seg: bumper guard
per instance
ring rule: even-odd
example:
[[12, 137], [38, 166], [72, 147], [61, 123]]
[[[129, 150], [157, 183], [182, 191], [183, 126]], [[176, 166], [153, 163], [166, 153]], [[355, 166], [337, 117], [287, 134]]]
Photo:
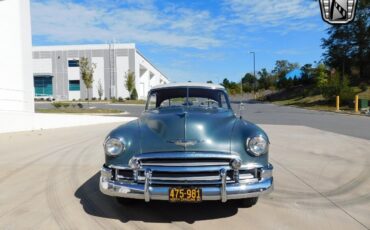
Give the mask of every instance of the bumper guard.
[[[261, 170], [261, 178], [258, 182], [252, 183], [244, 183], [240, 180], [238, 183], [226, 184], [226, 170], [222, 168], [220, 172], [221, 178], [221, 186], [199, 186], [202, 190], [202, 200], [220, 200], [223, 202], [233, 199], [239, 199], [255, 197], [271, 192], [273, 189], [273, 180], [272, 173], [273, 167], [270, 163], [269, 166]], [[112, 180], [112, 169], [105, 167], [101, 168], [100, 186], [100, 191], [105, 194], [111, 196], [145, 200], [147, 203], [151, 200], [169, 200], [169, 186], [151, 186], [151, 180], [152, 172], [148, 168], [145, 172], [145, 183], [143, 184], [132, 182], [124, 182]]]

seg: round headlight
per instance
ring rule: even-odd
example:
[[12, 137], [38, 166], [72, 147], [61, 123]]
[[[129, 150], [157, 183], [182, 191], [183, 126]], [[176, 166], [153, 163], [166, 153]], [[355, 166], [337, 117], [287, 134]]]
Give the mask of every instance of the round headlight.
[[247, 148], [247, 150], [251, 153], [256, 156], [259, 156], [267, 152], [268, 150], [268, 141], [262, 136], [255, 136], [257, 137], [249, 138], [247, 140], [247, 144], [246, 142]]
[[124, 146], [122, 142], [118, 139], [114, 138], [111, 138], [107, 140], [104, 145], [106, 154], [111, 156], [115, 156], [119, 154], [124, 150]]

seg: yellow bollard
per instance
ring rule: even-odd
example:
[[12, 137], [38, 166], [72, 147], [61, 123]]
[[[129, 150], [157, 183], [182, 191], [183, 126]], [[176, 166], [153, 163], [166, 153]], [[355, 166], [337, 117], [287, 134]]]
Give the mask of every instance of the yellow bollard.
[[359, 103], [358, 105], [359, 100], [359, 96], [357, 94], [355, 97], [355, 113], [358, 113], [359, 109], [358, 111]]
[[336, 111], [339, 111], [340, 104], [340, 100], [339, 96], [336, 96]]

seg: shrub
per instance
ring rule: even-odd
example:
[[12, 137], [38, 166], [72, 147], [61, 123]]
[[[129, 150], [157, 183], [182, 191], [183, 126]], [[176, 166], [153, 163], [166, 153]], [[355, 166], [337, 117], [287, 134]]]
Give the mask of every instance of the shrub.
[[136, 89], [137, 88], [134, 88], [130, 96], [130, 99], [133, 100], [137, 100], [138, 99], [138, 95]]
[[44, 98], [39, 98], [40, 101], [44, 101]]
[[62, 103], [60, 104], [64, 107], [62, 108], [68, 108], [70, 105], [70, 103], [64, 102], [66, 103]]
[[85, 97], [85, 101], [88, 101], [90, 99], [86, 98]]
[[83, 104], [82, 103], [78, 103], [77, 105], [81, 110], [83, 108]]
[[360, 88], [362, 92], [366, 91], [368, 87], [366, 83], [364, 82], [363, 82], [359, 84], [359, 88]]
[[348, 77], [345, 76], [341, 81], [339, 74], [335, 74], [329, 78], [327, 82], [320, 87], [322, 95], [328, 100], [332, 100], [338, 95], [340, 96], [341, 100], [346, 101], [353, 100], [355, 94], [353, 90], [349, 85], [349, 82]]
[[115, 97], [111, 97], [112, 104], [113, 103], [115, 103], [117, 101]]
[[62, 103], [60, 102], [53, 102], [52, 104], [55, 108], [59, 109], [62, 105]]
[[75, 108], [76, 106], [76, 104], [71, 104], [72, 108]]
[[107, 97], [104, 97], [104, 101], [107, 101]]
[[308, 89], [303, 89], [302, 96], [303, 97], [308, 97], [310, 94], [310, 90]]
[[92, 97], [92, 99], [94, 102], [97, 98], [96, 97]]
[[72, 101], [76, 101], [74, 98]]
[[122, 102], [123, 100], [122, 96], [121, 98], [120, 96], [118, 99], [119, 102]]

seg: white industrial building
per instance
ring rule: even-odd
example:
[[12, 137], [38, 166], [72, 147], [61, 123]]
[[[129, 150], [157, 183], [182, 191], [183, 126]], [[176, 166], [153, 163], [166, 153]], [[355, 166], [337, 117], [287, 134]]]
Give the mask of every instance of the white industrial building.
[[[72, 68], [63, 69], [60, 67], [61, 61], [57, 61], [53, 59], [53, 55], [59, 60], [63, 60], [62, 57], [68, 58], [69, 56], [63, 52], [58, 51], [52, 52], [40, 48], [39, 52], [36, 51], [34, 55], [44, 60], [35, 61], [32, 64], [32, 42], [31, 35], [30, 0], [0, 0], [0, 31], [2, 31], [0, 38], [0, 133], [65, 127], [87, 125], [114, 122], [126, 122], [133, 119], [125, 117], [116, 117], [84, 115], [46, 114], [34, 113], [34, 80], [32, 68], [41, 74], [40, 80], [44, 74], [51, 77], [52, 83], [51, 88], [53, 97], [61, 94], [61, 98], [69, 98], [68, 90], [69, 78], [67, 74], [68, 70], [72, 72], [77, 70]], [[130, 70], [135, 71], [136, 75], [136, 86], [140, 93], [140, 87], [144, 91], [153, 84], [169, 81], [161, 74], [137, 52], [133, 45], [125, 45], [133, 48], [129, 49], [130, 57], [127, 62]], [[115, 76], [120, 77], [120, 73], [126, 69], [119, 64], [117, 68], [113, 69], [108, 67], [110, 62], [102, 67], [101, 63], [95, 77], [102, 76], [102, 71], [111, 70], [116, 72]], [[125, 60], [121, 51], [116, 51], [114, 56], [116, 61]], [[104, 76], [104, 87], [107, 88], [111, 85], [106, 83], [106, 76]], [[47, 77], [44, 82], [40, 81], [38, 83], [47, 84]], [[108, 90], [104, 94], [109, 97]], [[78, 51], [75, 58], [79, 58]], [[154, 79], [153, 75], [160, 76]], [[112, 90], [117, 89], [113, 85]], [[144, 80], [150, 78], [149, 82]], [[87, 53], [87, 50], [80, 53]], [[117, 49], [121, 46], [117, 44]]]
[[145, 99], [150, 88], [159, 84], [165, 84], [170, 81], [154, 66], [136, 49], [135, 44], [96, 44], [94, 45], [78, 45], [56, 46], [45, 46], [33, 47], [33, 70], [35, 97], [52, 98], [59, 100], [64, 100], [83, 99], [87, 98], [87, 93], [86, 88], [80, 76], [79, 61], [81, 57], [87, 57], [91, 63], [96, 65], [93, 77], [94, 81], [93, 86], [89, 93], [90, 97], [99, 98], [98, 89], [100, 84], [103, 89], [103, 94], [102, 98], [125, 98], [129, 97], [129, 93], [125, 86], [126, 77], [129, 72], [134, 73], [135, 77], [135, 85], [139, 99]]
[[[34, 112], [34, 105], [32, 81], [31, 44], [31, 33], [30, 10], [30, 6], [29, 1], [20, 1], [0, 1], [0, 29], [1, 33], [0, 38], [0, 115], [11, 112], [30, 113]], [[3, 123], [5, 119], [0, 119], [0, 130]]]

